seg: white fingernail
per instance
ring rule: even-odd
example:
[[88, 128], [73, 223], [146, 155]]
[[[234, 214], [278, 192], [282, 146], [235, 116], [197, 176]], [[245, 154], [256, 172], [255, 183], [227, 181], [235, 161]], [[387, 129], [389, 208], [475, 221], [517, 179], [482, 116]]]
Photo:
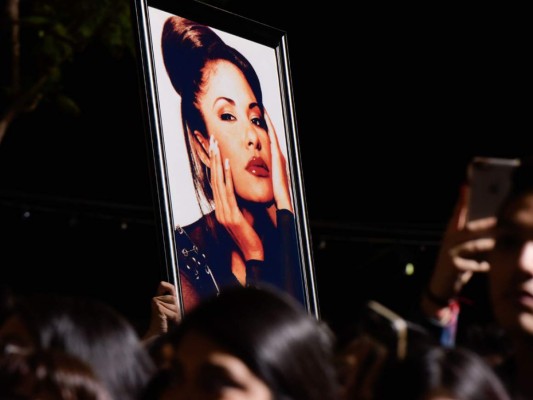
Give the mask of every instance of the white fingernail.
[[229, 168], [229, 160], [227, 157], [224, 162], [225, 168], [227, 171]]

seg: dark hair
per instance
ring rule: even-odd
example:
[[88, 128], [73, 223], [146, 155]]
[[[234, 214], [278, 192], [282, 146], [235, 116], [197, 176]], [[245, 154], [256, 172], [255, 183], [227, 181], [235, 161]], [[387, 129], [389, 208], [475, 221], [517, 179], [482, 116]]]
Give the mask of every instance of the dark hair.
[[10, 353], [0, 358], [0, 398], [4, 400], [15, 399], [21, 400], [25, 399], [29, 400], [43, 397], [61, 400], [112, 400], [111, 396], [95, 375], [89, 365], [85, 363], [73, 355], [56, 350], [50, 350], [25, 353]]
[[47, 294], [38, 294], [21, 300], [14, 310], [14, 316], [19, 317], [30, 333], [38, 349], [57, 349], [75, 355], [90, 365], [93, 370], [115, 398], [125, 400], [138, 398], [140, 392], [155, 370], [152, 360], [133, 327], [124, 317], [111, 307], [94, 299]]
[[452, 398], [464, 400], [510, 400], [502, 382], [496, 374], [481, 357], [472, 351], [461, 347], [449, 348], [436, 345], [422, 348], [408, 355], [406, 359], [391, 366], [383, 373], [376, 387], [376, 400], [384, 400], [402, 398], [414, 400], [422, 400], [433, 394], [438, 393]]
[[250, 63], [240, 52], [226, 44], [213, 30], [208, 27], [178, 16], [172, 16], [165, 21], [162, 34], [162, 53], [166, 70], [174, 88], [181, 97], [181, 111], [186, 144], [198, 203], [202, 208], [201, 196], [205, 196], [206, 200], [213, 201], [213, 195], [205, 165], [199, 160], [194, 151], [192, 141], [197, 140], [194, 135], [195, 130], [199, 131], [204, 137], [208, 137], [205, 123], [198, 104], [198, 97], [204, 89], [207, 82], [205, 74], [205, 66], [209, 61], [224, 60], [230, 62], [242, 71], [257, 100], [258, 104], [262, 107], [262, 94], [259, 79], [254, 69]]
[[307, 400], [323, 400], [336, 399], [338, 395], [337, 383], [333, 360], [333, 336], [328, 327], [306, 312], [302, 307], [286, 294], [267, 287], [232, 287], [224, 291], [219, 295], [201, 303], [185, 316], [181, 324], [168, 334], [167, 340], [175, 346], [179, 344], [184, 335], [193, 332], [205, 336], [245, 363], [252, 372], [267, 384], [276, 399]]

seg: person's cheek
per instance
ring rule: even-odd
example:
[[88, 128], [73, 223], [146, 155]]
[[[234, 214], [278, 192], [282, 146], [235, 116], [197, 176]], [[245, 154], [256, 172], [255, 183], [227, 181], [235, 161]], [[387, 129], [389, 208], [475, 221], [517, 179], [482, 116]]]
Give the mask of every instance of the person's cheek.
[[518, 257], [518, 265], [520, 269], [530, 274], [533, 274], [533, 241], [526, 241], [521, 248]]

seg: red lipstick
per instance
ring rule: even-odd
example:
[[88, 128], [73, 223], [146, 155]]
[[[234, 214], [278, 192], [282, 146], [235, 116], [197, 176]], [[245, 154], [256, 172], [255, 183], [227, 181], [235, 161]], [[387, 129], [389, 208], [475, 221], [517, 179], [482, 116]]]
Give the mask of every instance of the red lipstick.
[[258, 177], [268, 177], [270, 176], [270, 172], [268, 167], [262, 158], [260, 157], [253, 156], [249, 161], [246, 166], [245, 169], [250, 173]]

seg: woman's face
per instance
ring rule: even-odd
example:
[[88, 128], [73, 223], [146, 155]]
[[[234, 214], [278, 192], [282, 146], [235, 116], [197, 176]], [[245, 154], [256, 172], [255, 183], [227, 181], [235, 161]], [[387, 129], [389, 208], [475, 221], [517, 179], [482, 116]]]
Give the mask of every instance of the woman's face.
[[533, 332], [533, 193], [528, 193], [515, 200], [501, 220], [503, 220], [496, 237], [496, 245], [489, 260], [491, 267], [489, 273], [490, 291], [495, 315], [501, 325], [509, 331], [532, 336]]
[[229, 353], [206, 337], [196, 332], [190, 332], [185, 335], [175, 351], [170, 370], [171, 374], [171, 383], [162, 393], [160, 400], [178, 400], [182, 399], [209, 400], [272, 400], [273, 396], [268, 386], [259, 378], [238, 358]]
[[232, 174], [235, 190], [238, 196], [247, 201], [267, 203], [273, 201], [273, 191], [271, 173], [271, 158], [270, 141], [262, 111], [251, 88], [242, 72], [230, 62], [219, 60], [208, 63], [205, 68], [204, 77], [207, 83], [198, 99], [200, 110], [204, 118], [209, 136], [213, 136], [218, 143], [222, 160], [228, 159]]

